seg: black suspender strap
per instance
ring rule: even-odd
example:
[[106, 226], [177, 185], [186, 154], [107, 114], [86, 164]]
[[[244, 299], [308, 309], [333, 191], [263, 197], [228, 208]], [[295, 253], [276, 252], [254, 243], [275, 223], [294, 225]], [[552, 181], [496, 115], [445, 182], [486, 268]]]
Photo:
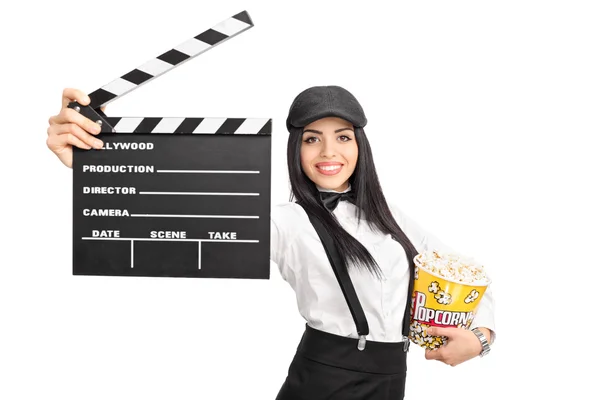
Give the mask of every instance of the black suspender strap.
[[335, 274], [349, 308], [351, 314], [356, 326], [359, 337], [358, 349], [362, 351], [366, 345], [366, 337], [369, 332], [367, 320], [357, 295], [347, 270], [344, 265], [331, 236], [327, 231], [319, 219], [313, 215], [303, 206], [310, 221], [319, 236]]
[[[402, 332], [405, 343], [404, 349], [407, 351], [410, 344], [409, 337], [410, 326], [411, 318], [411, 311], [412, 297], [414, 289], [415, 267], [414, 260], [411, 260], [409, 255], [408, 257], [407, 255], [409, 267], [409, 286], [407, 296], [407, 302], [403, 319], [403, 327]], [[401, 243], [398, 239], [397, 242]]]
[[410, 277], [409, 280], [409, 287], [406, 306], [404, 316], [402, 334], [403, 332], [403, 336], [408, 337], [409, 335], [411, 315], [411, 308], [412, 296], [414, 288], [414, 283], [415, 269], [413, 261], [409, 260]]

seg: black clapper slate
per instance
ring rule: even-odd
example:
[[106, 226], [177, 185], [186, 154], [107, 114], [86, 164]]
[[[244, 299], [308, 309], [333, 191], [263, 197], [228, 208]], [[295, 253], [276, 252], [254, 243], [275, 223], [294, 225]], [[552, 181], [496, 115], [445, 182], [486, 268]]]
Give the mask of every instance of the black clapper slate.
[[100, 112], [100, 107], [193, 57], [251, 27], [252, 23], [247, 12], [238, 14], [90, 94], [91, 104], [86, 107], [73, 103], [68, 106], [103, 125], [99, 137], [105, 144], [102, 150], [74, 150], [73, 173], [73, 274], [82, 275], [269, 279], [271, 143], [271, 120], [264, 118], [203, 118], [109, 117]]

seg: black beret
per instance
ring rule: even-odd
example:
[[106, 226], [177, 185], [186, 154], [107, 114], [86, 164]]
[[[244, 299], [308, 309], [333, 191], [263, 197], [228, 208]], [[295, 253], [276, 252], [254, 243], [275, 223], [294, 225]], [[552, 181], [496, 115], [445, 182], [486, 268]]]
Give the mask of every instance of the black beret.
[[290, 108], [286, 124], [289, 132], [293, 127], [298, 128], [302, 128], [316, 120], [327, 117], [338, 117], [348, 121], [356, 127], [362, 128], [368, 123], [362, 107], [354, 95], [344, 88], [337, 86], [315, 86], [306, 89], [296, 96]]

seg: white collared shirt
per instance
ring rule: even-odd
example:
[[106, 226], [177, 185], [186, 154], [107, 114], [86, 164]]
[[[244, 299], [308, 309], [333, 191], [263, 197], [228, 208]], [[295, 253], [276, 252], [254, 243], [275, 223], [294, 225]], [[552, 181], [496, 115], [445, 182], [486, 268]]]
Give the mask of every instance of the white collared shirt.
[[[284, 280], [288, 282], [296, 294], [299, 312], [311, 327], [337, 335], [358, 337], [355, 324], [318, 235], [301, 206], [292, 202], [273, 206], [271, 213], [271, 247], [270, 258], [278, 267]], [[366, 247], [382, 270], [383, 279], [379, 280], [366, 270], [350, 267], [349, 273], [369, 325], [368, 341], [397, 342], [402, 340], [402, 322], [407, 301], [409, 278], [409, 267], [405, 251], [402, 246], [389, 236], [370, 230], [364, 219], [358, 227], [356, 215], [356, 206], [346, 201], [340, 201], [333, 213], [343, 228]], [[452, 251], [436, 238], [421, 228], [394, 205], [390, 205], [394, 218], [419, 252], [436, 249], [440, 251]], [[486, 327], [494, 332], [494, 301], [489, 286], [482, 298], [471, 327]], [[319, 191], [333, 191], [320, 188]]]

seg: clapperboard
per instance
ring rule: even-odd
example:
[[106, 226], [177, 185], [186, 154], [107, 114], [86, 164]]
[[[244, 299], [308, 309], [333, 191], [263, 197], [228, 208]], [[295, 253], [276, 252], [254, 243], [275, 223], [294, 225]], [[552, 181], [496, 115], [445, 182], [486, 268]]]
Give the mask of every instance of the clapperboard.
[[269, 279], [271, 118], [206, 118], [109, 117], [100, 108], [142, 85], [251, 28], [253, 24], [246, 10], [218, 24], [89, 94], [91, 101], [86, 107], [74, 102], [68, 106], [100, 124], [104, 149], [88, 150], [74, 149], [73, 172], [73, 275], [83, 275]]

